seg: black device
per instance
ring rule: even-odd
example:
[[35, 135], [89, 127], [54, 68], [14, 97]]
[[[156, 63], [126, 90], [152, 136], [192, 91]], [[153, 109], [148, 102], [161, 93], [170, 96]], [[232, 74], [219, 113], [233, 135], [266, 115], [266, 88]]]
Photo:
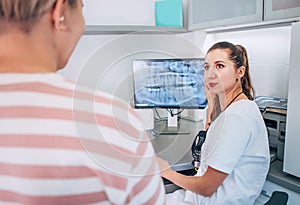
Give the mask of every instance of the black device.
[[194, 140], [191, 148], [193, 160], [193, 164], [195, 169], [198, 169], [200, 164], [201, 152], [202, 146], [205, 141], [206, 137], [206, 131], [201, 130], [196, 136]]

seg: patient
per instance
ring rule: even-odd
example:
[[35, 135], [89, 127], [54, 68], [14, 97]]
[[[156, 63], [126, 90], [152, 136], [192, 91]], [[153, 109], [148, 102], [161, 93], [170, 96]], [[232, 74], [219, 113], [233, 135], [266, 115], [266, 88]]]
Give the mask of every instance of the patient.
[[205, 68], [204, 77], [207, 88], [207, 96], [209, 104], [209, 112], [206, 139], [202, 147], [200, 166], [196, 176], [184, 176], [170, 169], [168, 162], [162, 159], [158, 158], [162, 176], [185, 189], [167, 195], [167, 203], [170, 204], [233, 205], [235, 204], [240, 205], [253, 204], [255, 200], [259, 195], [263, 187], [269, 167], [269, 148], [266, 128], [258, 107], [253, 100], [253, 96], [254, 92], [251, 84], [247, 52], [244, 47], [227, 42], [218, 42], [209, 49], [206, 55], [204, 67]]
[[165, 200], [164, 190], [153, 148], [145, 133], [136, 128], [141, 123], [134, 111], [128, 108], [127, 104], [103, 92], [95, 93], [59, 76], [55, 71], [64, 68], [85, 27], [82, 11], [83, 4], [81, 0], [0, 0], [0, 204], [99, 204], [164, 204]]

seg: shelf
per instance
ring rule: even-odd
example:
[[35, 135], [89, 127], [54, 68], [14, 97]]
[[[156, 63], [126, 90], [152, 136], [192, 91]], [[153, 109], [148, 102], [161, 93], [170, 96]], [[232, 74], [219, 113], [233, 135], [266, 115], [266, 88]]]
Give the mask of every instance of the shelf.
[[138, 26], [140, 25], [134, 26], [105, 26], [91, 25], [87, 25], [86, 28], [84, 35], [90, 35], [119, 34], [129, 34], [127, 33], [135, 34], [162, 34], [179, 33], [183, 33], [188, 32], [187, 28], [183, 27], [177, 27], [157, 26]]
[[[140, 25], [134, 26], [109, 26], [87, 25], [84, 35], [99, 35], [122, 34], [168, 34], [172, 34], [192, 32], [185, 27], [178, 27], [156, 26], [138, 26]], [[250, 24], [237, 25], [233, 26], [215, 27], [216, 28], [204, 29], [208, 34], [213, 33], [218, 33], [249, 30], [255, 29], [268, 28], [286, 26], [290, 26], [292, 23], [300, 21], [300, 18], [292, 18], [290, 19], [286, 19], [270, 21], [263, 22]]]

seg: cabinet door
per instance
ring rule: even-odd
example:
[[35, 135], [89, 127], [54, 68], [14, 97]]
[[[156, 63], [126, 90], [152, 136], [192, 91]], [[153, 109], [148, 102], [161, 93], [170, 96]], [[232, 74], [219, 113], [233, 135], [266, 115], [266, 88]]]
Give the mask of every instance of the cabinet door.
[[284, 154], [284, 158], [283, 171], [298, 177], [300, 177], [300, 165], [298, 157], [300, 156], [300, 136], [299, 138], [300, 128], [299, 124], [300, 118], [300, 111], [299, 107], [300, 99], [300, 94], [299, 90], [300, 82], [299, 80], [300, 72], [299, 66], [300, 62], [299, 54], [300, 50], [300, 41], [299, 37], [300, 33], [300, 23], [296, 23], [292, 25], [291, 36], [291, 42], [290, 65], [289, 83], [288, 98], [287, 122]]
[[262, 21], [263, 9], [263, 0], [209, 0], [189, 0], [189, 8], [188, 12], [189, 16], [189, 30], [202, 29], [213, 27], [235, 25], [249, 23], [254, 23]]
[[265, 0], [265, 6], [264, 19], [267, 20], [272, 20], [283, 19], [287, 18], [300, 17], [300, 1], [298, 0]]
[[155, 26], [155, 19], [154, 0], [132, 0], [128, 1], [120, 0], [84, 0], [84, 6], [83, 11], [86, 21], [86, 25], [109, 26]]

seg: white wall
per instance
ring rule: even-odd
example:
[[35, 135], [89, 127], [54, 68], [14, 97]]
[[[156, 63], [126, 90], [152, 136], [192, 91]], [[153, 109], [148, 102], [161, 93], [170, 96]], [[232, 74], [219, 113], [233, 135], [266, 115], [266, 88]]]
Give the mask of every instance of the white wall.
[[196, 46], [193, 41], [194, 37], [194, 33], [188, 33], [179, 35], [169, 34], [137, 34], [117, 35], [86, 35], [82, 37], [71, 58], [66, 67], [60, 73], [67, 78], [78, 81], [79, 82], [95, 89], [105, 91], [122, 98], [129, 103], [132, 99], [133, 95], [132, 68], [132, 59], [137, 58], [182, 57], [196, 57], [203, 56], [203, 54], [199, 47]]
[[227, 32], [208, 35], [203, 46], [203, 51], [206, 51], [214, 43], [218, 41], [229, 41], [235, 44], [241, 44], [247, 49], [249, 58], [250, 71], [254, 88], [256, 92], [256, 96], [263, 95], [277, 97], [287, 98], [288, 94], [289, 61], [290, 53], [291, 29], [288, 25], [287, 27], [269, 28], [259, 29], [244, 31]]

